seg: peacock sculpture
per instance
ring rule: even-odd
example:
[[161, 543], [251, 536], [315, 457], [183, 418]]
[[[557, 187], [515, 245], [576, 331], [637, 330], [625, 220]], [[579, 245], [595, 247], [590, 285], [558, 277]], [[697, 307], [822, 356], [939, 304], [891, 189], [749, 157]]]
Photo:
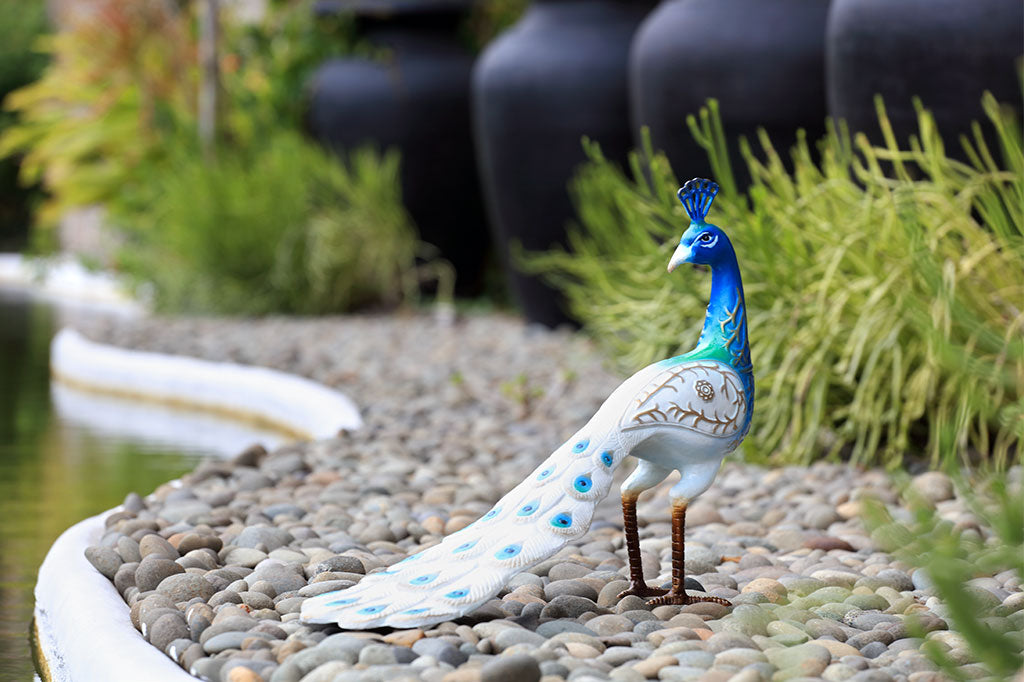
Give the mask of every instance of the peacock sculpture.
[[[638, 459], [638, 465], [620, 487], [631, 586], [621, 594], [652, 598], [651, 604], [688, 604], [699, 601], [728, 602], [714, 597], [688, 595], [684, 590], [684, 530], [687, 505], [711, 486], [725, 455], [735, 450], [749, 429], [753, 409], [754, 387], [748, 342], [743, 290], [737, 259], [729, 238], [720, 228], [704, 221], [719, 187], [709, 180], [693, 179], [677, 193], [691, 220], [668, 264], [669, 273], [683, 263], [710, 265], [713, 283], [702, 333], [693, 351], [649, 365], [622, 383], [586, 424], [478, 520], [435, 545], [361, 581], [353, 587], [308, 599], [302, 604], [301, 620], [311, 623], [336, 623], [346, 629], [422, 627], [462, 616], [487, 602], [516, 574], [539, 563], [587, 532], [597, 503], [608, 494], [615, 471], [627, 455]], [[663, 481], [673, 471], [680, 471], [681, 478], [670, 490], [672, 510], [672, 578], [670, 591], [647, 585], [642, 574], [636, 508], [639, 494]]]

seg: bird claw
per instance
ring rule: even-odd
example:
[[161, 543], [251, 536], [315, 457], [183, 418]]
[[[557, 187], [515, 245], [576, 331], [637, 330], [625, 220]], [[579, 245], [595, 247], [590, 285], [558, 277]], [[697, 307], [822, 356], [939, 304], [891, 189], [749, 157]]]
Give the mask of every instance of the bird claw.
[[666, 594], [668, 590], [661, 588], [652, 587], [643, 582], [637, 582], [633, 581], [628, 589], [618, 594], [617, 599], [622, 599], [627, 596], [633, 595], [641, 598], [654, 597], [659, 597]]
[[658, 596], [647, 603], [652, 606], [669, 605], [680, 605], [684, 606], [702, 602], [707, 602], [714, 603], [729, 607], [733, 605], [728, 600], [716, 597], [706, 596], [692, 596], [685, 593], [679, 593], [670, 591], [662, 596]]

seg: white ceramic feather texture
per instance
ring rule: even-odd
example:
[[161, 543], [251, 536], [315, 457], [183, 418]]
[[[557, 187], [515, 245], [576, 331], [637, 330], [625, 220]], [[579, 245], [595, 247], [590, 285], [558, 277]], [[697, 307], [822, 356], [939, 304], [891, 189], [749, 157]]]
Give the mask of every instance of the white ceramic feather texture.
[[[704, 360], [678, 363], [667, 361], [648, 366], [623, 383], [606, 401], [587, 425], [560, 447], [480, 519], [433, 546], [363, 580], [351, 588], [309, 598], [302, 604], [301, 620], [311, 623], [335, 623], [346, 629], [421, 627], [456, 618], [477, 608], [498, 593], [512, 576], [539, 563], [588, 531], [596, 504], [608, 494], [615, 470], [629, 452], [655, 435], [686, 447], [670, 447], [672, 465], [719, 460], [736, 445], [731, 437], [742, 427], [745, 404], [737, 373], [725, 363]], [[717, 466], [701, 477], [709, 485]]]

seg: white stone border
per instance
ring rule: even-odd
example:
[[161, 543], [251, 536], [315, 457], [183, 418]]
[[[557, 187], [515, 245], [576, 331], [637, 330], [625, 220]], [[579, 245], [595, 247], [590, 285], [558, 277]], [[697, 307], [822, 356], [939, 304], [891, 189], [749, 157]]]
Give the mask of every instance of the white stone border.
[[206, 361], [188, 357], [136, 351], [92, 342], [73, 330], [64, 328], [54, 337], [51, 347], [51, 371], [57, 380], [78, 388], [209, 411], [257, 422], [302, 438], [316, 439], [333, 437], [342, 429], [357, 429], [362, 423], [357, 408], [345, 395], [310, 380], [268, 368]]
[[77, 258], [68, 253], [46, 258], [29, 258], [15, 253], [0, 253], [0, 286], [6, 288], [25, 292], [63, 307], [69, 306], [96, 309], [110, 313], [134, 316], [146, 313], [146, 306], [133, 298], [119, 279], [113, 273], [91, 271], [82, 266]]
[[46, 669], [42, 671], [47, 682], [78, 682], [85, 681], [126, 682], [196, 682], [195, 678], [144, 639], [131, 623], [129, 608], [111, 582], [97, 571], [84, 557], [86, 547], [99, 543], [105, 529], [104, 519], [108, 514], [121, 510], [117, 508], [78, 523], [64, 532], [50, 549], [40, 569], [35, 590], [35, 629], [40, 653]]
[[[355, 429], [363, 424], [355, 404], [342, 394], [310, 380], [266, 368], [205, 361], [192, 358], [128, 350], [89, 341], [73, 330], [60, 330], [51, 344], [51, 369], [56, 379], [77, 387], [146, 400], [181, 405], [248, 419], [306, 438], [331, 438], [341, 429]], [[35, 591], [35, 629], [46, 682], [79, 682], [87, 680], [110, 682], [195, 682], [194, 678], [145, 640], [131, 624], [128, 607], [110, 581], [99, 573], [84, 557], [86, 547], [99, 542], [105, 530], [104, 518], [118, 508], [85, 520], [64, 531], [50, 549], [40, 569]]]

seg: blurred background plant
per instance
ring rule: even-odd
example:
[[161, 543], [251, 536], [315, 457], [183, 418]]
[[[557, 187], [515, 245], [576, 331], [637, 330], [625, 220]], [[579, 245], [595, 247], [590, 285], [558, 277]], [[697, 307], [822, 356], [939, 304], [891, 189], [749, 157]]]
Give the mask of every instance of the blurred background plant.
[[366, 305], [391, 305], [412, 300], [421, 279], [437, 279], [439, 296], [451, 289], [451, 274], [417, 238], [415, 227], [402, 206], [397, 154], [352, 150], [342, 162], [302, 135], [306, 101], [303, 92], [311, 72], [330, 56], [358, 51], [350, 17], [343, 13], [315, 14], [311, 0], [273, 0], [260, 17], [244, 19], [225, 10], [216, 61], [220, 97], [213, 154], [200, 143], [197, 99], [201, 78], [197, 57], [203, 2], [167, 3], [162, 0], [94, 0], [89, 11], [69, 13], [66, 26], [40, 43], [52, 59], [39, 80], [12, 93], [5, 104], [18, 119], [0, 138], [0, 155], [23, 155], [22, 183], [41, 183], [47, 198], [35, 221], [36, 245], [41, 249], [56, 247], [55, 227], [69, 210], [96, 205], [103, 209], [105, 228], [114, 232], [121, 247], [110, 261], [152, 292], [162, 310], [253, 314], [335, 312]]
[[0, 155], [23, 154], [21, 173], [23, 184], [42, 183], [47, 198], [36, 215], [36, 225], [44, 230], [55, 226], [60, 216], [70, 208], [109, 202], [139, 179], [134, 175], [141, 164], [157, 160], [173, 148], [177, 129], [193, 110], [194, 74], [190, 31], [185, 17], [174, 10], [171, 4], [154, 0], [95, 0], [91, 11], [69, 13], [67, 29], [40, 39], [40, 48], [50, 56], [50, 62], [39, 80], [8, 95], [4, 106], [18, 116], [18, 123], [6, 130], [0, 140]]
[[[48, 62], [48, 57], [36, 49], [35, 44], [39, 36], [47, 30], [46, 6], [42, 0], [0, 0], [0, 102], [11, 92], [37, 80]], [[38, 187], [33, 183], [25, 186], [18, 182], [20, 155], [14, 154], [0, 159], [0, 249], [18, 248], [24, 246], [31, 220], [31, 206], [39, 197]], [[18, 122], [18, 116], [14, 112], [3, 110], [0, 114], [0, 136]]]
[[160, 166], [161, 183], [150, 185], [149, 199], [127, 213], [115, 213], [114, 219], [128, 231], [128, 245], [123, 252], [121, 266], [140, 282], [152, 283], [158, 309], [169, 311], [263, 314], [273, 312], [300, 313], [332, 313], [370, 304], [395, 304], [414, 299], [418, 288], [417, 244], [414, 227], [402, 207], [397, 175], [399, 160], [396, 154], [378, 155], [365, 150], [355, 151], [345, 164], [292, 131], [279, 131], [263, 143], [247, 148], [223, 148], [212, 163], [195, 154], [183, 154]]
[[863, 506], [866, 523], [879, 547], [926, 574], [925, 584], [930, 583], [943, 604], [942, 615], [961, 638], [962, 646], [953, 646], [922, 631], [920, 623], [909, 622], [912, 635], [927, 638], [923, 650], [953, 680], [967, 680], [960, 666], [972, 662], [980, 664], [992, 679], [1010, 679], [1024, 666], [1024, 611], [1001, 605], [991, 592], [970, 583], [974, 578], [1011, 572], [1019, 583], [1024, 577], [1024, 490], [1018, 468], [1015, 477], [985, 476], [972, 481], [960, 480], [957, 488], [979, 523], [954, 523], [943, 518], [932, 504], [908, 487], [905, 493], [910, 505], [911, 519], [896, 521], [884, 505], [871, 500]]
[[[746, 141], [741, 144], [753, 183], [745, 195], [737, 192], [714, 100], [688, 125], [706, 151], [722, 190], [711, 219], [728, 230], [743, 258], [750, 336], [759, 389], [755, 423], [743, 447], [751, 459], [805, 463], [824, 455], [897, 467], [907, 454], [927, 454], [933, 466], [983, 459], [1000, 469], [1019, 454], [1024, 435], [1024, 207], [1024, 161], [1019, 124], [989, 96], [982, 103], [1002, 149], [989, 150], [977, 125], [972, 140], [963, 139], [970, 164], [948, 158], [929, 113], [919, 109], [919, 134], [907, 149], [899, 149], [890, 133], [885, 146], [872, 146], [862, 134], [852, 138], [843, 127], [831, 129], [815, 151], [803, 137], [791, 152], [791, 171], [765, 135], [759, 141], [764, 153], [755, 157]], [[571, 231], [569, 248], [530, 256], [527, 263], [564, 291], [575, 316], [626, 370], [685, 350], [698, 333], [710, 283], [706, 276], [664, 277], [664, 264], [687, 220], [674, 195], [679, 183], [665, 157], [649, 148], [632, 156], [630, 174], [603, 159], [597, 145], [589, 144], [590, 162], [571, 185], [580, 221]], [[886, 115], [879, 102], [879, 123], [889, 132]]]
[[529, 4], [528, 0], [491, 0], [484, 2], [473, 2], [464, 30], [469, 44], [475, 51], [480, 51], [500, 33], [514, 24], [522, 15]]

